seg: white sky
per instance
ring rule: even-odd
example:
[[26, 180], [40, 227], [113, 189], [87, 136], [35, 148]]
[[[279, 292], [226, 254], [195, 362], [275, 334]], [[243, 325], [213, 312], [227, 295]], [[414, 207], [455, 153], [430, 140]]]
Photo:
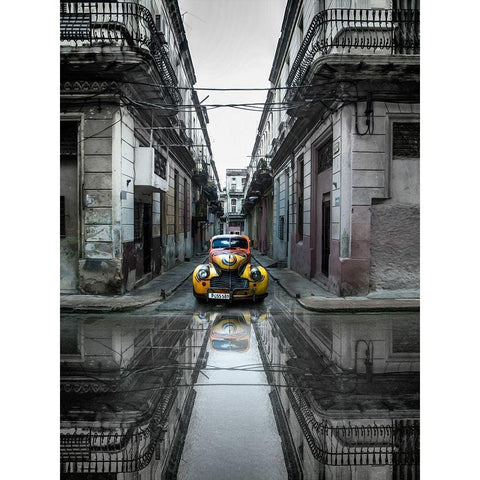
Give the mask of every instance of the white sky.
[[[270, 86], [268, 80], [278, 39], [280, 35], [286, 0], [178, 0], [182, 15], [197, 79], [196, 88], [266, 88]], [[208, 110], [209, 120], [208, 130], [212, 145], [213, 156], [222, 185], [225, 185], [225, 169], [247, 167], [252, 150], [261, 113], [228, 108]], [[200, 102], [208, 95], [205, 105], [214, 104], [264, 102], [268, 91], [230, 92], [208, 92], [198, 91]]]

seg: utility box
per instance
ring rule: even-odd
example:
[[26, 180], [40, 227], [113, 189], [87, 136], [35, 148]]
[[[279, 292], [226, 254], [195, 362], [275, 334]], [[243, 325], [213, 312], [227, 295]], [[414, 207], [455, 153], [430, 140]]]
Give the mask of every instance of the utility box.
[[135, 147], [135, 186], [146, 192], [161, 191], [168, 191], [168, 187], [169, 167], [167, 159], [160, 151], [152, 147]]

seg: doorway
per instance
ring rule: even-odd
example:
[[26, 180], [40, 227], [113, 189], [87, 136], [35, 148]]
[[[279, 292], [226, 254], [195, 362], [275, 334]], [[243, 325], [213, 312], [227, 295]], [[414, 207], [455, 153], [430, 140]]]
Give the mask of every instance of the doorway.
[[315, 232], [315, 257], [313, 277], [322, 282], [325, 282], [329, 275], [330, 238], [331, 236], [331, 211], [332, 163], [333, 158], [332, 149], [332, 137], [320, 144], [314, 151], [316, 180], [314, 185], [315, 189], [314, 218], [316, 219]]
[[330, 193], [326, 193], [328, 194], [323, 194], [322, 207], [322, 229], [321, 250], [321, 271], [324, 275], [328, 277], [329, 273], [329, 266], [330, 244], [330, 224], [331, 216], [330, 214], [331, 210]]
[[151, 272], [152, 246], [152, 205], [149, 203], [144, 203], [143, 206], [143, 271], [145, 275]]
[[61, 293], [77, 293], [78, 282], [79, 242], [78, 238], [79, 230], [78, 224], [79, 220], [78, 175], [78, 137], [79, 121], [60, 121], [60, 128], [60, 285]]

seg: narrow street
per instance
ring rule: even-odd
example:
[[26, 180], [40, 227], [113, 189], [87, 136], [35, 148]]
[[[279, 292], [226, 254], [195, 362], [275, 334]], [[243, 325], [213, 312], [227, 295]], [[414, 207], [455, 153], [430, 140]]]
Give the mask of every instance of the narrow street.
[[142, 0], [94, 2], [59, 2], [60, 77], [59, 94], [59, 207], [60, 399], [60, 475], [62, 480], [244, 479], [379, 480], [419, 480], [420, 449], [420, 1], [330, 2], [315, 0]]
[[[271, 283], [268, 296], [263, 303], [200, 304], [193, 297], [189, 278], [170, 297], [130, 312], [120, 313], [64, 313], [61, 318], [62, 378], [62, 410], [63, 426], [61, 440], [62, 469], [64, 473], [86, 472], [124, 473], [126, 479], [129, 471], [148, 471], [152, 478], [212, 479], [342, 478], [352, 465], [367, 478], [381, 471], [396, 478], [414, 471], [418, 453], [419, 369], [419, 342], [418, 313], [324, 314], [305, 310], [275, 282]], [[73, 423], [70, 431], [65, 426], [68, 418]], [[84, 453], [90, 449], [88, 460]]]

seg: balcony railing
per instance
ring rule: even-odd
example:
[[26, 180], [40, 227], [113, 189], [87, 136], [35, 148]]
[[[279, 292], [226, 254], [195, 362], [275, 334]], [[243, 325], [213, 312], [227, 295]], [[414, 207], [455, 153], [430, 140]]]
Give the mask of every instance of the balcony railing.
[[349, 422], [338, 425], [332, 425], [326, 420], [318, 421], [304, 399], [304, 395], [297, 388], [287, 389], [287, 394], [298, 421], [314, 457], [324, 465], [340, 466], [351, 465], [394, 465], [420, 465], [420, 427], [418, 419], [391, 420], [386, 422], [353, 424]]
[[165, 432], [168, 427], [168, 417], [172, 409], [178, 392], [175, 388], [166, 390], [149, 425], [141, 427], [124, 427], [116, 429], [112, 428], [76, 428], [60, 433], [60, 456], [62, 473], [121, 473], [140, 471], [149, 464], [157, 444], [163, 440]]
[[420, 53], [420, 10], [387, 10], [365, 9], [329, 9], [320, 12], [314, 18], [304, 38], [287, 79], [287, 86], [296, 86], [301, 85], [307, 72], [311, 65], [316, 54], [325, 55], [332, 53], [350, 53], [354, 50], [364, 50], [379, 51], [393, 55], [398, 54], [414, 55]]
[[177, 87], [178, 81], [174, 70], [170, 62], [167, 49], [161, 38], [161, 34], [156, 29], [154, 20], [149, 10], [139, 4], [130, 2], [60, 2], [60, 40], [65, 41], [71, 41], [80, 46], [113, 46], [145, 49], [150, 52], [160, 73], [163, 84], [167, 86], [168, 91], [173, 101], [177, 104], [182, 103], [182, 98]]

